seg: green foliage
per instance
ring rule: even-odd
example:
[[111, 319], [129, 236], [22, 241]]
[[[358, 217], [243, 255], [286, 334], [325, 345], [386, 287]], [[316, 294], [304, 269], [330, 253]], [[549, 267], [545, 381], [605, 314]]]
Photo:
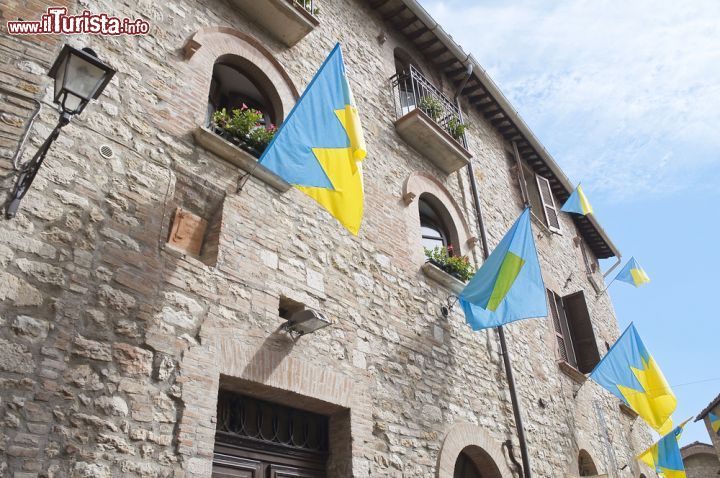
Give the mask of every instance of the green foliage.
[[447, 128], [452, 137], [456, 139], [457, 141], [461, 141], [466, 128], [466, 125], [463, 124], [457, 116], [454, 116], [448, 121]]
[[261, 152], [265, 149], [277, 132], [277, 128], [272, 124], [266, 128], [261, 122], [263, 118], [263, 114], [258, 110], [250, 108], [243, 104], [240, 109], [235, 109], [230, 113], [224, 108], [213, 113], [212, 120], [213, 125], [221, 130], [228, 135], [231, 139], [244, 144]]
[[443, 111], [443, 107], [441, 101], [435, 97], [427, 95], [421, 98], [419, 105], [420, 109], [424, 112], [435, 121], [439, 120], [441, 116]]
[[465, 282], [471, 279], [475, 273], [474, 267], [471, 265], [467, 256], [456, 256], [452, 255], [452, 246], [444, 247], [438, 246], [433, 249], [424, 248], [425, 256], [433, 263], [445, 271]]
[[247, 136], [246, 142], [252, 147], [262, 152], [268, 145], [276, 133], [276, 129], [274, 125], [272, 125], [268, 128], [260, 127], [253, 128]]

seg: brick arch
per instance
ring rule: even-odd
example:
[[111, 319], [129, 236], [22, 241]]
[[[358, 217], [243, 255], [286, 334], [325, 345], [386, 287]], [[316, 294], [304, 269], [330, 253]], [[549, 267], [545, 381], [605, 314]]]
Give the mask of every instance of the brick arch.
[[439, 213], [443, 213], [446, 224], [452, 228], [451, 236], [455, 236], [452, 242], [456, 243], [456, 247], [460, 247], [460, 254], [467, 255], [472, 251], [477, 238], [472, 237], [466, 220], [458, 204], [446, 188], [430, 174], [423, 172], [414, 172], [404, 182], [402, 193], [403, 200], [407, 208], [405, 216], [408, 234], [408, 242], [414, 263], [422, 264], [425, 260], [421, 243], [418, 200], [422, 194], [432, 196], [434, 205], [441, 205]]
[[478, 426], [467, 423], [461, 423], [453, 426], [445, 437], [439, 454], [436, 474], [436, 478], [453, 478], [455, 463], [460, 453], [464, 451], [477, 465], [484, 477], [493, 478], [510, 478], [514, 477], [503, 456], [501, 445], [484, 430]]
[[185, 113], [176, 126], [169, 125], [179, 130], [175, 133], [183, 134], [205, 123], [208, 94], [214, 65], [219, 58], [231, 63], [234, 58], [238, 66], [251, 65], [253, 80], [269, 98], [277, 117], [278, 124], [287, 116], [299, 97], [298, 91], [286, 71], [269, 50], [264, 47], [259, 41], [250, 35], [228, 27], [208, 27], [197, 31], [187, 41], [183, 49], [186, 61], [180, 72], [185, 82], [185, 95], [177, 95], [174, 100], [179, 102], [176, 109]]

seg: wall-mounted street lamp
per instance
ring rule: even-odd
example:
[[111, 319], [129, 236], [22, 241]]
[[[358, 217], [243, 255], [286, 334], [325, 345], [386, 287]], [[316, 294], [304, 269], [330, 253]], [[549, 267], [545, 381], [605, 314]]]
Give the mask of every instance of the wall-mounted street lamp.
[[292, 315], [282, 327], [286, 332], [300, 336], [315, 332], [331, 324], [330, 320], [320, 313], [311, 309], [302, 309], [292, 314]]
[[60, 115], [58, 123], [49, 136], [40, 147], [31, 160], [23, 166], [19, 173], [17, 181], [5, 213], [6, 219], [12, 219], [16, 215], [20, 202], [28, 191], [51, 145], [58, 138], [61, 128], [68, 124], [74, 115], [81, 113], [90, 100], [98, 98], [116, 71], [98, 59], [96, 54], [91, 48], [85, 48], [81, 50], [65, 45], [50, 69], [48, 75], [55, 80], [54, 85], [54, 102], [59, 105]]

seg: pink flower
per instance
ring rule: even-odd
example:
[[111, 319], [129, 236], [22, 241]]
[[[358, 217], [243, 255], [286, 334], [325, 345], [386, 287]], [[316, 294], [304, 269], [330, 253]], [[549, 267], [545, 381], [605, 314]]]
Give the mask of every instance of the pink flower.
[[243, 111], [248, 109], [248, 106], [244, 103], [243, 102], [241, 109], [242, 111], [243, 109]]

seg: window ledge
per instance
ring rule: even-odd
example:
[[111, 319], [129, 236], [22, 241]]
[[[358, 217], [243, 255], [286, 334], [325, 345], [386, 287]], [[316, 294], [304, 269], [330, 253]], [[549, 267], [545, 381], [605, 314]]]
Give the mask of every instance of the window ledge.
[[282, 193], [288, 191], [291, 185], [274, 173], [257, 162], [256, 158], [245, 151], [219, 136], [207, 128], [200, 126], [193, 132], [196, 142], [201, 146], [221, 158], [251, 174], [252, 176], [269, 185]]
[[558, 365], [559, 369], [566, 375], [572, 379], [577, 383], [582, 385], [587, 379], [586, 375], [582, 373], [574, 367], [564, 360], [559, 360]]
[[284, 44], [290, 48], [319, 25], [318, 19], [293, 0], [232, 0], [232, 3], [245, 13], [249, 17], [264, 28]]
[[447, 174], [455, 172], [468, 164], [472, 156], [467, 150], [419, 108], [416, 108], [395, 121], [395, 127], [399, 135], [409, 144]]
[[173, 257], [184, 261], [191, 265], [204, 270], [212, 270], [214, 267], [201, 261], [200, 259], [187, 252], [168, 243], [161, 244], [161, 252], [167, 254]]
[[460, 294], [467, 284], [463, 282], [430, 263], [426, 261], [421, 268], [422, 272], [427, 276], [455, 293]]
[[631, 418], [634, 419], [638, 417], [638, 415], [634, 410], [624, 403], [620, 401], [619, 406], [619, 408], [622, 413]]

